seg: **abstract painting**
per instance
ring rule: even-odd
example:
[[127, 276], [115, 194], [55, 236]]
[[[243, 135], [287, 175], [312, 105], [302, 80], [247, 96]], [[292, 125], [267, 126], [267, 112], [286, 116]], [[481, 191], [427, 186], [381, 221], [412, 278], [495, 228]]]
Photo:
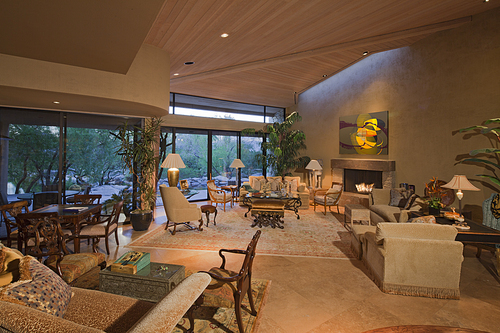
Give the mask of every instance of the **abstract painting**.
[[368, 113], [363, 114], [346, 116], [340, 117], [339, 125], [339, 150], [340, 154], [382, 155], [388, 155], [388, 111]]

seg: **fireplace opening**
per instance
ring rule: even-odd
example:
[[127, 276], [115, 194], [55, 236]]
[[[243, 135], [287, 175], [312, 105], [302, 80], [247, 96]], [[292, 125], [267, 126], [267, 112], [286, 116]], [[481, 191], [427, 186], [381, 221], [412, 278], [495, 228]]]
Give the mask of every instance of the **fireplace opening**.
[[367, 184], [374, 184], [373, 188], [383, 188], [382, 181], [382, 176], [383, 172], [381, 171], [366, 170], [348, 169], [344, 169], [344, 192], [352, 192], [357, 193], [356, 185], [364, 183]]

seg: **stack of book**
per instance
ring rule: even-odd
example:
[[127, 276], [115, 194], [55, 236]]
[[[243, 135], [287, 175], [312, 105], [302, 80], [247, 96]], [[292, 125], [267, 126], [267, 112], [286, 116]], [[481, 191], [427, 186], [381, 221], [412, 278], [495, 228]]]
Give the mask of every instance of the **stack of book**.
[[136, 274], [136, 273], [150, 264], [150, 253], [133, 251], [129, 251], [123, 255], [111, 265], [111, 271], [129, 274]]

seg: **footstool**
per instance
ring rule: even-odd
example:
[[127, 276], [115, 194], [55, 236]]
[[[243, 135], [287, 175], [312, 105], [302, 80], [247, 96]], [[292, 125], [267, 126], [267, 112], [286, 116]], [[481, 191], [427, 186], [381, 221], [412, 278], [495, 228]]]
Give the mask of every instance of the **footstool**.
[[215, 206], [209, 205], [204, 205], [200, 207], [202, 214], [205, 213], [207, 220], [206, 225], [208, 228], [209, 221], [209, 217], [210, 213], [214, 213], [214, 217], [213, 221], [214, 225], [216, 225], [216, 221], [215, 219], [217, 215], [217, 210]]
[[367, 232], [371, 232], [375, 233], [377, 228], [376, 226], [364, 225], [353, 225], [351, 231], [351, 248], [354, 253], [360, 261], [362, 258], [363, 252], [364, 234]]

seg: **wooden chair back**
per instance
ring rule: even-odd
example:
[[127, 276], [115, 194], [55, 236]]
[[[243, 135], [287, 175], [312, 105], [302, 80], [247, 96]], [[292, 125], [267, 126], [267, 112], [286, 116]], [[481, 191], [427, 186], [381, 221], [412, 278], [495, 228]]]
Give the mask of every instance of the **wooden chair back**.
[[77, 194], [75, 195], [74, 196], [74, 203], [77, 204], [100, 204], [100, 201], [102, 197], [102, 195], [98, 194], [94, 195], [86, 194]]
[[25, 254], [28, 253], [28, 241], [35, 236], [34, 226], [40, 221], [45, 219], [54, 218], [58, 218], [58, 214], [56, 212], [48, 213], [35, 213], [31, 212], [31, 213], [18, 214], [16, 217], [16, 222], [18, 229], [18, 247], [19, 251], [22, 251], [22, 245], [24, 245], [24, 250]]
[[16, 222], [15, 217], [20, 214], [29, 212], [29, 205], [28, 201], [19, 201], [0, 206], [1, 216], [2, 214], [2, 219], [5, 223], [6, 227], [7, 237], [6, 238], [8, 247], [11, 247], [12, 243], [12, 239], [11, 237], [12, 233], [17, 226]]

